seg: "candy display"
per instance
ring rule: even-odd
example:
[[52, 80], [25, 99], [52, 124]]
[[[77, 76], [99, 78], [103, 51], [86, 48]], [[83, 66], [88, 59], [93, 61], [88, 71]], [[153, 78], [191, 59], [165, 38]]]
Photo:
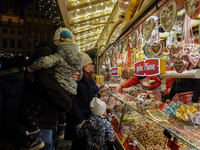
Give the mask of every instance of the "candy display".
[[[111, 123], [117, 135], [121, 141], [124, 146], [127, 137], [130, 143], [138, 143], [134, 145], [139, 149], [146, 149], [158, 150], [163, 149], [166, 141], [166, 137], [163, 133], [165, 128], [169, 130], [174, 133], [174, 137], [179, 136], [184, 139], [187, 137], [187, 134], [193, 135], [197, 138], [197, 134], [200, 133], [200, 130], [191, 130], [185, 131], [184, 128], [192, 125], [185, 122], [185, 121], [198, 120], [194, 117], [200, 117], [200, 114], [193, 104], [191, 107], [180, 102], [175, 102], [177, 103], [171, 102], [167, 107], [165, 112], [155, 107], [151, 106], [153, 108], [146, 107], [146, 112], [143, 108], [141, 112], [139, 108], [143, 105], [138, 105], [138, 103], [144, 104], [145, 102], [141, 100], [152, 99], [151, 104], [155, 102], [154, 98], [151, 93], [151, 91], [147, 91], [147, 93], [142, 93], [141, 91], [133, 96], [128, 94], [128, 90], [135, 93], [136, 88], [134, 87], [131, 89], [126, 89], [126, 93], [122, 94], [117, 92], [111, 93], [105, 90], [107, 94], [103, 94], [102, 101], [108, 102], [107, 106], [110, 118]], [[190, 146], [182, 140], [178, 139], [179, 140], [175, 142], [183, 149], [190, 149]], [[188, 142], [196, 145], [195, 139], [189, 139]], [[185, 120], [184, 114], [190, 114], [186, 117], [190, 119]], [[199, 125], [198, 124], [198, 121], [192, 123]], [[166, 146], [165, 149], [171, 149]], [[170, 112], [169, 116], [166, 112]], [[178, 117], [177, 115], [178, 114], [182, 117]], [[109, 97], [109, 102], [107, 101]], [[121, 120], [122, 116], [124, 118]]]

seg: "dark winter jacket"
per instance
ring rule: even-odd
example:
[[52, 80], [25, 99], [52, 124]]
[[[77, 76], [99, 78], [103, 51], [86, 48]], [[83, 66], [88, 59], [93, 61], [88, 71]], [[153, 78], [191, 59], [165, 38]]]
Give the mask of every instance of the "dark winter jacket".
[[[71, 107], [71, 99], [65, 91], [60, 85], [56, 78], [55, 77], [55, 68], [53, 67], [48, 69], [37, 71], [34, 75], [34, 85], [31, 81], [29, 74], [25, 73], [24, 88], [23, 97], [20, 103], [18, 115], [19, 117], [20, 123], [26, 125], [24, 121], [23, 115], [25, 110], [33, 103], [37, 103], [37, 101], [42, 99], [43, 100], [48, 102], [49, 103], [49, 107], [47, 111], [43, 113], [38, 116], [39, 126], [39, 128], [44, 129], [52, 129], [55, 127], [57, 120], [59, 111], [66, 111], [70, 109]], [[38, 48], [33, 54], [30, 58], [27, 64], [28, 65], [32, 64], [33, 62], [41, 57], [47, 56], [55, 53], [57, 49], [57, 46], [52, 42], [41, 42], [38, 47]]]
[[91, 91], [92, 89], [92, 96], [94, 97], [98, 97], [99, 88], [96, 84], [96, 83], [91, 75], [89, 78], [89, 82], [92, 88]]
[[77, 128], [77, 132], [78, 136], [83, 137], [85, 137], [87, 140], [87, 150], [108, 150], [108, 148], [107, 143], [112, 144], [115, 140], [115, 138], [114, 131], [110, 122], [105, 118], [104, 118], [97, 114], [93, 114], [95, 115], [91, 115], [90, 119], [86, 120], [82, 126], [77, 125], [76, 128]]
[[19, 72], [14, 71], [13, 73], [11, 68], [10, 73], [7, 72], [6, 75], [5, 75], [0, 77], [0, 136], [11, 136], [18, 135], [21, 133], [20, 132], [18, 128], [17, 115], [17, 109], [22, 95], [23, 89], [24, 72]]
[[178, 93], [187, 92], [191, 91], [195, 92], [193, 93], [192, 102], [193, 102], [197, 103], [200, 95], [200, 79], [183, 78], [182, 78], [180, 79], [174, 79], [174, 81], [169, 94], [168, 96], [168, 100], [169, 99], [171, 100], [177, 92]]
[[80, 124], [84, 119], [88, 119], [90, 117], [91, 113], [89, 106], [90, 106], [90, 102], [92, 99], [93, 98], [91, 89], [91, 85], [83, 78], [81, 80], [77, 82], [78, 86], [77, 93], [77, 95], [73, 95], [72, 98], [72, 107], [70, 111], [66, 113], [66, 123], [67, 121], [66, 128], [66, 139], [72, 139], [76, 137], [77, 137], [76, 131], [75, 129], [75, 125]]

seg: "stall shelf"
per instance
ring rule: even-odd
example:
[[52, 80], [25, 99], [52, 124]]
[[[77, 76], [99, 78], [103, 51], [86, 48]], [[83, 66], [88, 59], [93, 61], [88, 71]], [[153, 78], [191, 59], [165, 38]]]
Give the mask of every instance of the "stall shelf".
[[[129, 146], [136, 141], [137, 149], [150, 149], [154, 150], [156, 149], [160, 150], [166, 148], [164, 149], [169, 149], [167, 146], [168, 140], [169, 135], [173, 141], [174, 140], [181, 150], [200, 149], [200, 127], [192, 124], [188, 122], [184, 122], [164, 112], [159, 110], [157, 104], [152, 104], [146, 107], [142, 106], [142, 107], [139, 106], [134, 98], [130, 96], [116, 92], [110, 92], [108, 88], [103, 95], [105, 96], [101, 99], [107, 103], [108, 107], [112, 106], [110, 120], [116, 133], [121, 141], [123, 146], [125, 140], [126, 134], [131, 144], [127, 147], [126, 145], [125, 149], [131, 149]], [[112, 119], [115, 118], [115, 120]]]

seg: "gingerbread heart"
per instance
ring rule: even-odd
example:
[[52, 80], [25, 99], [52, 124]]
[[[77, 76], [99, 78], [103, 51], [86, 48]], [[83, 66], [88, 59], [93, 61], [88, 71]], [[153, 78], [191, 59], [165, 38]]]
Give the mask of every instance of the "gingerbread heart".
[[197, 66], [198, 63], [200, 58], [199, 54], [190, 53], [192, 54], [188, 54], [188, 62], [189, 64], [187, 70], [190, 70]]
[[176, 39], [172, 44], [167, 46], [167, 47], [170, 51], [170, 54], [173, 58], [174, 56], [174, 55], [178, 53], [178, 51], [179, 53], [183, 46], [180, 42], [179, 43]]
[[155, 43], [150, 46], [151, 50], [151, 51], [155, 53], [155, 55], [158, 55], [162, 53], [164, 46], [165, 45], [161, 42], [157, 43]]
[[154, 23], [154, 19], [152, 18], [150, 18], [147, 22], [146, 20], [143, 26], [143, 36], [146, 41], [148, 41], [150, 37], [153, 30]]
[[151, 48], [151, 44], [147, 43], [146, 43], [143, 48], [144, 53], [147, 58], [152, 58], [154, 54], [152, 53]]
[[183, 30], [184, 19], [185, 17], [185, 13], [181, 14], [183, 15], [178, 15], [175, 23], [175, 28], [176, 32], [179, 32], [177, 33], [182, 34]]
[[187, 66], [187, 62], [183, 60], [181, 61], [177, 61], [177, 59], [174, 63], [174, 65], [173, 65], [175, 70], [176, 70], [177, 73], [180, 73], [184, 71], [184, 70]]
[[191, 19], [195, 19], [199, 13], [200, 11], [200, 4], [199, 0], [185, 0], [185, 8], [186, 12]]
[[169, 3], [168, 7], [164, 7], [161, 11], [160, 16], [160, 22], [164, 31], [168, 32], [171, 31], [172, 27], [173, 28], [175, 20], [176, 20], [177, 12], [177, 5], [175, 1], [173, 1]]
[[137, 41], [138, 35], [138, 31], [136, 30], [132, 32], [134, 33], [131, 34], [131, 40], [132, 48], [136, 48]]

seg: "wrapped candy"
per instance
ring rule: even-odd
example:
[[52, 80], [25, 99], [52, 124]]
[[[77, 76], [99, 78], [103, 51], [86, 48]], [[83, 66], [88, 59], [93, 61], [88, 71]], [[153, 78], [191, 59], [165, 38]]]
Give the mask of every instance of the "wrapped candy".
[[165, 110], [167, 114], [168, 113], [171, 114], [175, 116], [176, 114], [177, 109], [182, 105], [184, 108], [185, 106], [186, 105], [178, 101], [177, 103], [174, 103], [172, 100], [168, 106], [167, 106]]
[[192, 114], [198, 111], [194, 106], [191, 106], [191, 107], [187, 105], [184, 107], [184, 105], [182, 105], [177, 109], [176, 113], [176, 117], [184, 121], [190, 121], [190, 118], [187, 116], [191, 116], [187, 114], [189, 114], [194, 115]]

